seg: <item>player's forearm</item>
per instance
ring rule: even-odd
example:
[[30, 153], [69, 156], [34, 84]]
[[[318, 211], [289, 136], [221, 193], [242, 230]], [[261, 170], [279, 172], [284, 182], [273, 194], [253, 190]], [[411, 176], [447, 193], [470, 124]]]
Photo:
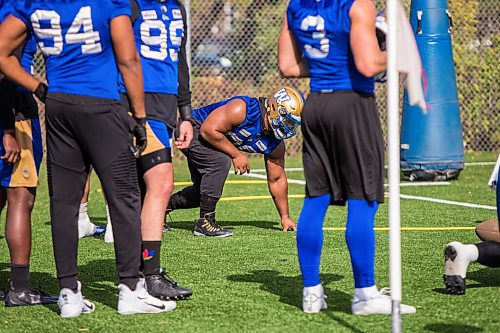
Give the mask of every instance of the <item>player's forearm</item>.
[[118, 65], [121, 74], [122, 74], [128, 98], [129, 98], [132, 107], [132, 111], [135, 117], [140, 118], [146, 117], [144, 97], [144, 86], [141, 66], [139, 58], [137, 54], [137, 57], [126, 61], [119, 62]]
[[30, 74], [23, 69], [17, 59], [13, 54], [9, 56], [0, 56], [0, 71], [12, 82], [17, 85], [21, 86], [30, 91], [33, 92], [36, 90], [40, 82]]
[[235, 158], [241, 152], [227, 139], [223, 133], [213, 130], [204, 129], [203, 124], [200, 130], [200, 133], [204, 140], [211, 144], [214, 148], [224, 153], [230, 157]]
[[288, 194], [288, 186], [286, 176], [281, 176], [276, 179], [268, 179], [268, 188], [270, 193], [272, 197], [276, 208], [278, 212], [281, 217], [289, 217]]

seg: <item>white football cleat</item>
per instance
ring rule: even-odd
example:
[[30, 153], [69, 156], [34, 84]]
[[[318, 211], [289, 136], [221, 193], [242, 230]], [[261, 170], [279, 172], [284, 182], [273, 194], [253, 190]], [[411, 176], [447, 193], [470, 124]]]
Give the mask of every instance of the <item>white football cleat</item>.
[[119, 290], [118, 313], [124, 315], [146, 313], [157, 313], [171, 311], [176, 308], [176, 301], [163, 301], [150, 295], [147, 291], [145, 284], [145, 279], [141, 278], [137, 283], [136, 288], [133, 292], [130, 288], [123, 283], [118, 286]]
[[323, 286], [320, 284], [312, 287], [306, 287], [303, 289], [303, 293], [302, 308], [305, 313], [317, 313], [327, 308], [326, 298], [327, 298], [324, 292]]
[[[364, 315], [381, 314], [390, 315], [392, 312], [392, 302], [391, 297], [387, 295], [388, 291], [388, 288], [384, 288], [379, 291], [371, 298], [367, 300], [361, 300], [356, 296], [354, 297], [352, 305], [352, 313], [355, 315]], [[401, 314], [411, 314], [416, 313], [416, 308], [412, 306], [401, 304], [400, 306]]]
[[95, 309], [95, 305], [91, 302], [83, 298], [81, 291], [82, 284], [78, 280], [77, 284], [78, 286], [78, 290], [76, 293], [72, 290], [67, 288], [62, 289], [59, 294], [58, 304], [61, 312], [61, 317], [67, 318], [72, 317], [76, 317], [82, 314], [92, 313]]

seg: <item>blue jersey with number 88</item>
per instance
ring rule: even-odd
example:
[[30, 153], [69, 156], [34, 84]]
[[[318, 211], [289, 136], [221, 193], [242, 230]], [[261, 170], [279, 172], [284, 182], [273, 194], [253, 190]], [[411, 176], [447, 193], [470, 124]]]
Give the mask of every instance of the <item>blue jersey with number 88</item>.
[[117, 80], [118, 72], [114, 56], [110, 32], [110, 21], [114, 18], [124, 15], [130, 16], [130, 4], [128, 0], [54, 0], [50, 1], [36, 0], [17, 0], [13, 15], [22, 20], [32, 32], [45, 58], [47, 77], [49, 88], [49, 93], [56, 92], [119, 100]]
[[351, 25], [349, 12], [354, 0], [291, 0], [287, 10], [287, 19], [289, 28], [293, 34], [308, 64], [311, 79], [309, 84], [312, 92], [326, 92], [344, 90], [349, 90], [372, 94], [374, 89], [374, 79], [363, 76], [356, 68], [350, 46], [349, 38]]

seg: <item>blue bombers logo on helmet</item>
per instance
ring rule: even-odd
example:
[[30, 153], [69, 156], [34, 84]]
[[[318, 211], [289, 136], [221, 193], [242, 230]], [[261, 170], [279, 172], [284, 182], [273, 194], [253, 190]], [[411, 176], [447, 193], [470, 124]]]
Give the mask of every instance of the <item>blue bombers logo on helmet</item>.
[[304, 98], [302, 93], [297, 89], [290, 87], [284, 87], [276, 91], [272, 96], [268, 98], [268, 107], [267, 114], [268, 120], [276, 138], [283, 140], [284, 139], [288, 139], [296, 135], [296, 131], [301, 122], [301, 116], [304, 104]]

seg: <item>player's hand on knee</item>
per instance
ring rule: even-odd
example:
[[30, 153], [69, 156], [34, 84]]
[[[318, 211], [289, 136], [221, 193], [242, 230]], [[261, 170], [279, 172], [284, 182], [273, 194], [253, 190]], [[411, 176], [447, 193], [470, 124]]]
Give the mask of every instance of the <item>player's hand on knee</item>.
[[179, 126], [178, 136], [175, 140], [175, 146], [179, 149], [187, 149], [189, 146], [193, 138], [193, 127], [190, 121], [182, 121]]
[[296, 225], [294, 221], [288, 216], [283, 216], [281, 219], [282, 230], [285, 232], [288, 231], [296, 231]]
[[4, 132], [3, 139], [3, 144], [5, 152], [6, 153], [2, 156], [0, 158], [5, 161], [13, 164], [17, 162], [20, 158], [20, 154], [21, 150], [19, 146], [15, 137], [15, 131], [13, 130], [8, 130], [10, 131], [5, 130]]
[[250, 173], [250, 168], [248, 158], [245, 154], [240, 152], [237, 156], [232, 159], [233, 163], [234, 169], [235, 174], [239, 174]]
[[147, 118], [136, 118], [134, 117], [136, 124], [133, 130], [133, 134], [135, 139], [135, 144], [132, 149], [132, 153], [133, 152], [135, 157], [138, 158], [142, 152], [143, 152], [147, 145], [146, 119]]

